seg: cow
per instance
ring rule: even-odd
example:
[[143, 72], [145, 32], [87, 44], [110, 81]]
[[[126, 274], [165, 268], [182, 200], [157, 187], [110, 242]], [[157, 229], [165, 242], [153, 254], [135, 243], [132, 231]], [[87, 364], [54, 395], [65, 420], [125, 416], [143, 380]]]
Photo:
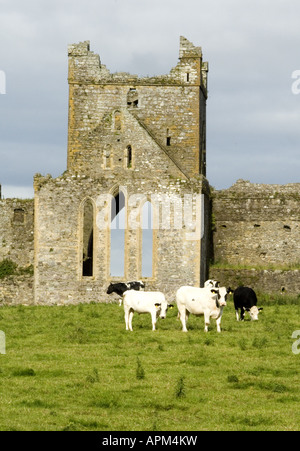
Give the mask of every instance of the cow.
[[[258, 316], [259, 312], [263, 310], [263, 308], [257, 308], [257, 297], [255, 292], [252, 288], [246, 287], [241, 286], [236, 289], [233, 296], [235, 309], [236, 313], [236, 317], [237, 321], [244, 321], [244, 316], [246, 311], [249, 312], [251, 320], [258, 320]], [[240, 310], [240, 317], [239, 314], [239, 308]]]
[[121, 283], [123, 282], [117, 283], [111, 283], [107, 289], [106, 293], [109, 294], [115, 293], [119, 295], [120, 296], [119, 305], [120, 306], [122, 305], [123, 297], [124, 293], [129, 290], [135, 290], [139, 291], [141, 288], [145, 289], [145, 285], [144, 282], [140, 281], [131, 281], [133, 282]]
[[204, 331], [207, 332], [210, 322], [210, 318], [216, 318], [217, 332], [221, 333], [221, 327], [220, 327], [223, 310], [226, 305], [226, 299], [228, 294], [232, 292], [232, 290], [225, 287], [217, 288], [206, 287], [202, 288], [186, 286], [182, 286], [176, 293], [176, 301], [182, 325], [182, 331], [187, 332], [186, 323], [190, 314], [198, 316], [204, 315], [205, 327]]
[[210, 280], [208, 280], [204, 283], [204, 287], [218, 288], [220, 283], [219, 281], [208, 279]]
[[152, 330], [155, 331], [156, 322], [158, 315], [163, 319], [165, 319], [168, 307], [173, 307], [168, 304], [163, 293], [159, 292], [146, 292], [133, 290], [129, 290], [124, 293], [123, 301], [124, 305], [125, 318], [126, 330], [132, 331], [132, 320], [134, 312], [141, 314], [150, 313], [152, 321]]

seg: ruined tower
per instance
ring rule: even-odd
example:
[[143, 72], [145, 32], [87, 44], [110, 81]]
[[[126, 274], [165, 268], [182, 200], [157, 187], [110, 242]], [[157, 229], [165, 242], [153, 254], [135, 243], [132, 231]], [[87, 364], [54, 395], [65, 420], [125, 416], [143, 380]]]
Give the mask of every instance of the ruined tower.
[[[35, 303], [61, 303], [91, 301], [109, 301], [105, 288], [112, 281], [144, 279], [148, 289], [161, 290], [172, 300], [177, 289], [184, 284], [201, 286], [207, 274], [207, 262], [209, 186], [206, 180], [206, 109], [208, 64], [202, 61], [202, 50], [181, 36], [178, 64], [166, 75], [151, 77], [140, 77], [126, 73], [112, 73], [101, 63], [99, 55], [92, 52], [88, 41], [69, 46], [69, 110], [67, 171], [56, 179], [37, 175], [34, 182], [35, 192]], [[112, 271], [113, 250], [117, 237], [112, 232], [115, 227], [123, 245], [114, 249], [121, 263], [117, 276]], [[146, 204], [153, 217], [147, 236], [144, 231], [144, 212]], [[146, 272], [144, 263], [146, 242], [148, 242], [148, 256], [151, 261]], [[116, 227], [114, 222], [118, 218], [119, 223]], [[201, 207], [197, 203], [201, 198]]]

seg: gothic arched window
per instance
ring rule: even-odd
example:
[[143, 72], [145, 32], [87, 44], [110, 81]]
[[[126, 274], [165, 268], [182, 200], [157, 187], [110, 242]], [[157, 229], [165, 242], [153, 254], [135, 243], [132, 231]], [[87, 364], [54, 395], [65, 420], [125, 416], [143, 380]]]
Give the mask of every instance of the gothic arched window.
[[82, 249], [82, 277], [93, 277], [94, 255], [94, 210], [92, 200], [88, 199], [84, 202], [83, 209], [83, 226]]

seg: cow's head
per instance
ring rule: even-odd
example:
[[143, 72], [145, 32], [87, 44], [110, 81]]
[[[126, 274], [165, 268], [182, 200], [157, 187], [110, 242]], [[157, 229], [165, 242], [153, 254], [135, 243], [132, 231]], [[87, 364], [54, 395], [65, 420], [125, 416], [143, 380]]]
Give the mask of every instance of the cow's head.
[[111, 294], [114, 290], [113, 284], [112, 283], [108, 286], [107, 291], [106, 293], [108, 294]]
[[[219, 289], [214, 288], [210, 290], [212, 297], [213, 300], [215, 301], [217, 309], [218, 307], [219, 309], [221, 305], [220, 302], [221, 297], [220, 294]], [[226, 306], [226, 303], [225, 304]]]
[[167, 318], [166, 317], [167, 311], [170, 307], [171, 310], [173, 307], [173, 305], [166, 302], [161, 302], [163, 303], [156, 303], [155, 306], [157, 310], [157, 316], [159, 313], [159, 317], [163, 319]]
[[251, 320], [255, 321], [258, 320], [258, 316], [259, 312], [263, 310], [263, 308], [258, 308], [255, 306], [251, 307], [250, 309], [246, 309], [247, 312], [249, 312]]
[[218, 301], [219, 307], [223, 307], [227, 305], [227, 298], [229, 294], [233, 294], [233, 290], [229, 287], [229, 288], [224, 287], [220, 287], [218, 290], [219, 295], [218, 297]]

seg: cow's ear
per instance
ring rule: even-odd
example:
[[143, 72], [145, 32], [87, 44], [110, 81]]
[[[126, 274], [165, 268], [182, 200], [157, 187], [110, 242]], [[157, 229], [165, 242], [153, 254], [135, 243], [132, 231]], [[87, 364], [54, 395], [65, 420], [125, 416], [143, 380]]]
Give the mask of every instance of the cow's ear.
[[162, 305], [160, 303], [156, 303], [155, 306], [157, 309]]
[[258, 308], [259, 311], [262, 311], [264, 309], [262, 308]]
[[234, 291], [229, 287], [227, 290], [227, 294], [233, 294]]
[[174, 307], [172, 304], [168, 304], [168, 308], [171, 309], [175, 308]]
[[211, 289], [211, 293], [216, 294], [218, 294], [218, 291], [214, 289]]

